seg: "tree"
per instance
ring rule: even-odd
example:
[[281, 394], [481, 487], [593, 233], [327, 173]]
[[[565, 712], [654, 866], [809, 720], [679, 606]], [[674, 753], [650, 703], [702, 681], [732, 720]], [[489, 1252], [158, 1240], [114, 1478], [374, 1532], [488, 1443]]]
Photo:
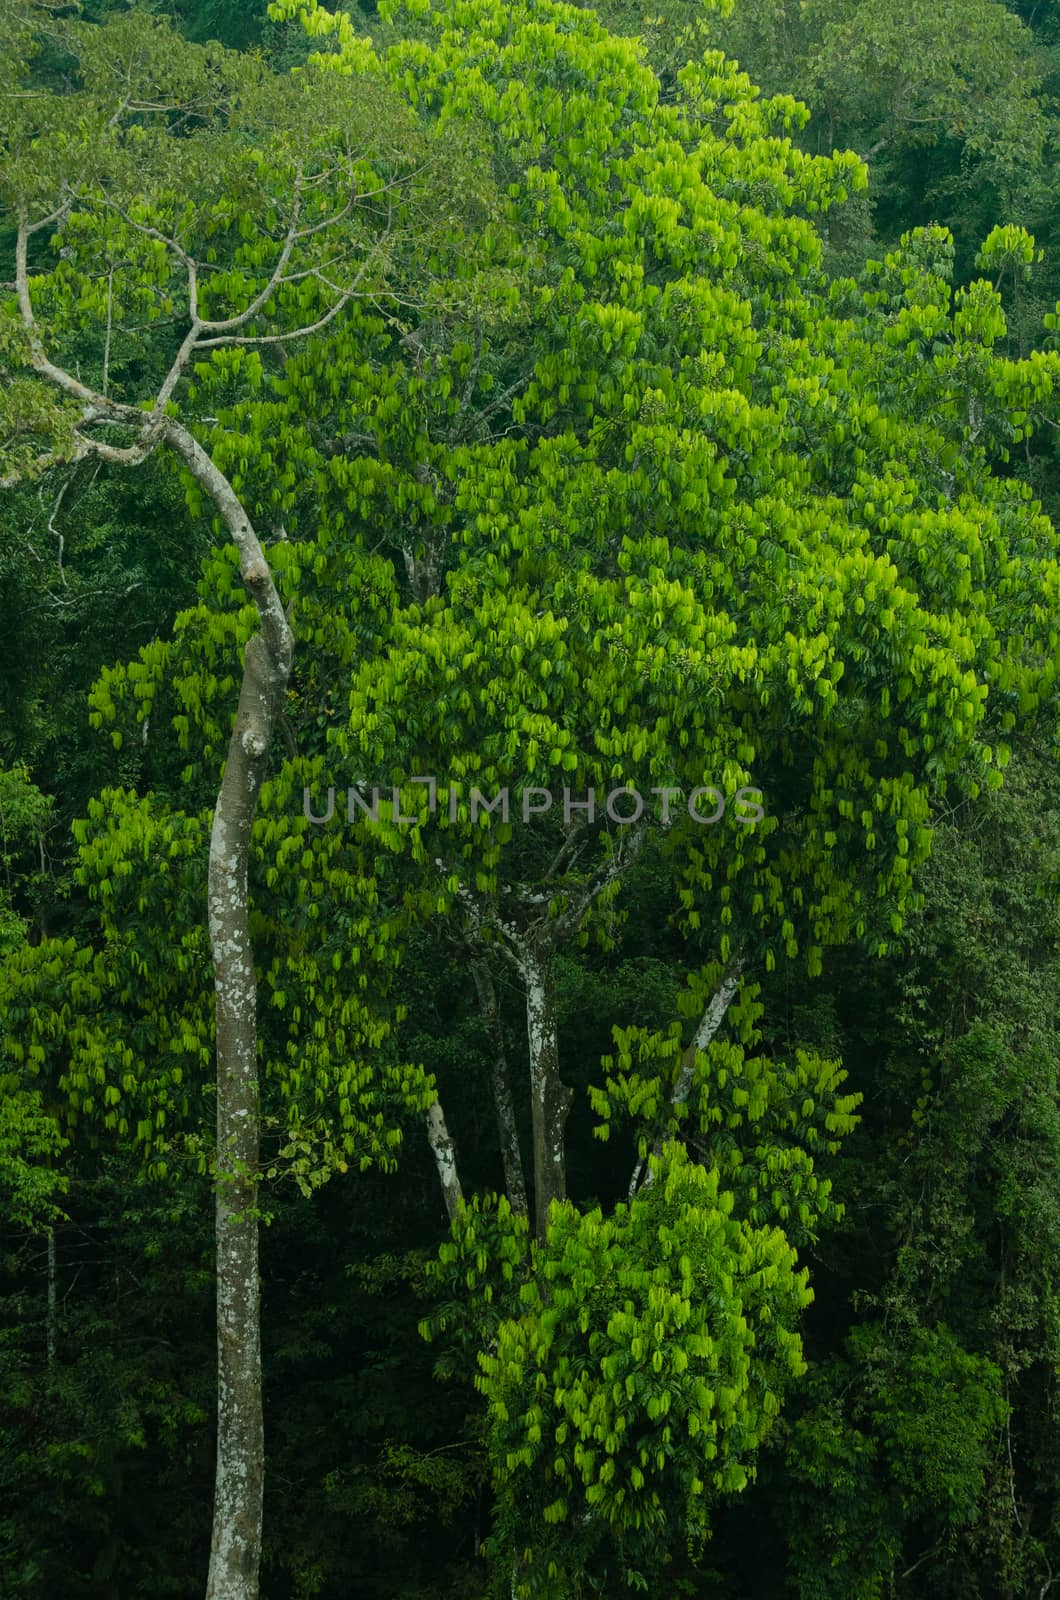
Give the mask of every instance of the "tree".
[[[237, 551], [240, 577], [254, 606], [256, 627], [245, 640], [242, 679], [210, 832], [208, 895], [216, 1026], [218, 1441], [214, 1534], [207, 1594], [214, 1600], [257, 1594], [263, 1469], [256, 1206], [260, 1142], [255, 973], [247, 882], [251, 831], [291, 668], [293, 634], [261, 541], [229, 477], [175, 412], [174, 398], [205, 354], [225, 348], [250, 357], [336, 320], [356, 298], [383, 293], [398, 228], [399, 197], [413, 158], [408, 119], [394, 118], [389, 99], [346, 98], [330, 82], [323, 97], [316, 75], [274, 82], [258, 63], [209, 47], [184, 46], [164, 26], [124, 15], [98, 27], [53, 17], [46, 6], [5, 11], [3, 43], [10, 94], [1, 202], [13, 228], [14, 301], [3, 321], [2, 352], [11, 376], [3, 397], [9, 483], [42, 472], [56, 460], [139, 466], [158, 448], [172, 452], [200, 490]], [[79, 1042], [98, 1081], [112, 1043], [91, 1029]], [[92, 383], [71, 358], [87, 328], [97, 335]], [[35, 271], [36, 252], [48, 242], [60, 248], [57, 267]], [[47, 972], [54, 955], [45, 943], [28, 960]], [[156, 1107], [139, 1129], [147, 1141], [165, 1112]], [[40, 1062], [46, 1052], [31, 1028], [27, 1059]], [[118, 1108], [122, 1094], [112, 1085], [102, 1102]], [[80, 1096], [81, 1114], [93, 1111], [92, 1093]], [[141, 339], [143, 328], [163, 330], [154, 342]]]
[[[483, 5], [433, 17], [437, 43], [396, 44], [387, 64], [447, 126], [473, 114], [491, 127], [514, 222], [540, 243], [527, 268], [544, 314], [512, 354], [433, 324], [415, 333], [415, 379], [403, 365], [363, 374], [343, 399], [362, 458], [334, 463], [336, 522], [408, 528], [409, 605], [386, 627], [387, 663], [367, 662], [354, 684], [349, 728], [333, 741], [366, 790], [376, 780], [409, 820], [360, 835], [406, 851], [420, 871], [420, 908], [454, 912], [471, 944], [515, 957], [526, 988], [537, 1224], [526, 1295], [546, 1280], [566, 1205], [563, 1151], [570, 1098], [561, 1081], [547, 967], [558, 940], [582, 933], [585, 914], [628, 868], [620, 823], [563, 828], [534, 843], [455, 787], [544, 789], [562, 774], [643, 794], [666, 779], [686, 794], [692, 775], [757, 782], [772, 815], [761, 829], [699, 835], [690, 816], [670, 833], [672, 891], [690, 937], [713, 919], [712, 988], [698, 991], [701, 1043], [686, 1059], [673, 1038], [650, 1040], [636, 1071], [604, 1099], [633, 1113], [643, 1161], [685, 1117], [687, 1095], [708, 1132], [729, 1045], [714, 1037], [738, 987], [728, 961], [752, 972], [803, 952], [813, 974], [825, 945], [854, 937], [883, 952], [914, 896], [912, 872], [930, 850], [930, 800], [962, 771], [997, 784], [992, 741], [1050, 699], [1055, 672], [1055, 535], [1027, 492], [990, 474], [1030, 421], [1054, 414], [1056, 360], [1040, 355], [1010, 366], [990, 354], [1004, 324], [997, 292], [984, 279], [952, 294], [952, 241], [944, 230], [921, 230], [874, 268], [866, 292], [847, 279], [828, 288], [814, 231], [787, 208], [821, 209], [862, 176], [856, 161], [809, 159], [769, 132], [802, 120], [784, 96], [764, 103], [714, 54], [682, 71], [669, 104], [633, 50], [565, 8], [533, 7], [518, 15]], [[493, 1249], [515, 1271], [519, 1225], [498, 1207], [482, 1244], [439, 1115], [436, 1142], [459, 1264], [479, 1282]], [[839, 1117], [825, 1063], [802, 1063], [804, 1082], [767, 1062], [755, 1070], [782, 1100], [801, 1091]], [[346, 23], [302, 6], [333, 67], [358, 70]], [[531, 1349], [534, 1313], [509, 1300], [495, 1337]], [[768, 1140], [728, 1174], [753, 1207]], [[543, 1497], [537, 1519], [506, 1526], [510, 1548], [546, 1539]], [[407, 385], [419, 415], [384, 411], [373, 397]], [[566, 1569], [522, 1573], [532, 1585], [576, 1582], [574, 1553]], [[503, 380], [512, 422], [501, 432], [488, 393]], [[814, 1171], [805, 1128], [792, 1164], [801, 1185]], [[793, 1230], [799, 1213], [779, 1183], [772, 1204]], [[543, 1422], [526, 1411], [527, 1443], [545, 1448]], [[497, 1446], [500, 1482], [516, 1468]]]
[[[983, 234], [997, 221], [1049, 228], [1047, 152], [1050, 141], [1049, 101], [1043, 91], [1050, 59], [1014, 7], [992, 0], [957, 6], [950, 0], [920, 0], [900, 5], [891, 0], [768, 0], [701, 7], [674, 0], [648, 19], [621, 0], [607, 0], [600, 13], [610, 25], [644, 33], [654, 60], [671, 72], [706, 46], [724, 49], [768, 93], [789, 92], [804, 100], [813, 112], [802, 141], [817, 153], [853, 148], [869, 163], [875, 230], [885, 245], [915, 224], [946, 223], [957, 235], [962, 271]], [[825, 229], [844, 245], [844, 270], [855, 270], [871, 232], [851, 240], [841, 215]]]

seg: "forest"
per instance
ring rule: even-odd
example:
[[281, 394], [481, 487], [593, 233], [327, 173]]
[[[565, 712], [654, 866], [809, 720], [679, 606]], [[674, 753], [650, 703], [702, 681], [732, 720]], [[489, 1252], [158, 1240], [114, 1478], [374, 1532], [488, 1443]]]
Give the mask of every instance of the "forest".
[[353, 0], [0, 0], [0, 1596], [8, 1600], [1060, 1600], [1060, 0]]

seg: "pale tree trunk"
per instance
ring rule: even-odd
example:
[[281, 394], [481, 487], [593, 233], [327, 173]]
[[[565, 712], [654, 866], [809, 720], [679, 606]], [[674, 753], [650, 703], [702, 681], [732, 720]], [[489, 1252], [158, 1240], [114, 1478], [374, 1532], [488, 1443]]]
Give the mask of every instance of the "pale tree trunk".
[[525, 975], [533, 1140], [535, 1223], [537, 1241], [544, 1242], [551, 1203], [566, 1199], [565, 1127], [572, 1099], [572, 1091], [559, 1077], [558, 1035], [554, 987], [554, 958], [551, 946], [534, 944], [523, 952], [523, 969]]
[[257, 1207], [260, 1122], [258, 1091], [255, 965], [249, 927], [248, 866], [252, 828], [291, 665], [293, 637], [257, 537], [228, 481], [185, 428], [170, 422], [166, 438], [219, 508], [239, 551], [242, 577], [257, 606], [262, 630], [246, 643], [240, 698], [211, 830], [208, 883], [209, 926], [214, 970], [217, 1056], [216, 1291], [218, 1381], [217, 1450], [213, 1526], [206, 1600], [258, 1600], [264, 1470]]
[[426, 1116], [428, 1140], [434, 1156], [449, 1220], [453, 1221], [457, 1215], [462, 1198], [462, 1192], [458, 1174], [454, 1141], [449, 1132], [441, 1103], [437, 1101], [429, 1109]]
[[507, 1195], [514, 1213], [525, 1216], [528, 1212], [526, 1188], [503, 1025], [493, 976], [485, 957], [475, 956], [471, 964], [482, 1016], [486, 1025], [492, 1049], [491, 1078]]
[[[35, 317], [28, 260], [29, 239], [65, 219], [74, 193], [67, 185], [56, 209], [31, 221], [29, 201], [20, 200], [15, 245], [15, 291], [33, 368], [82, 409], [68, 460], [93, 458], [117, 465], [138, 466], [161, 445], [171, 448], [212, 502], [239, 554], [241, 576], [257, 608], [260, 630], [247, 644], [239, 703], [211, 832], [208, 880], [208, 912], [214, 974], [217, 1048], [216, 1262], [218, 1367], [218, 1422], [214, 1517], [206, 1600], [258, 1600], [262, 1528], [263, 1452], [257, 1216], [259, 1137], [255, 969], [249, 931], [248, 866], [251, 832], [291, 666], [293, 637], [258, 538], [232, 485], [189, 430], [168, 412], [176, 388], [200, 352], [220, 346], [279, 342], [313, 333], [331, 321], [350, 300], [376, 251], [373, 247], [349, 284], [337, 287], [331, 307], [311, 325], [262, 338], [244, 332], [292, 272], [292, 251], [307, 245], [311, 255], [322, 229], [341, 223], [348, 207], [327, 223], [301, 223], [303, 172], [298, 166], [286, 231], [269, 279], [245, 308], [227, 318], [204, 321], [199, 312], [199, 264], [180, 242], [148, 228], [187, 272], [188, 329], [149, 410], [113, 399], [51, 362]], [[86, 432], [100, 423], [133, 430], [133, 442], [120, 446]]]
[[[212, 1542], [205, 1600], [258, 1600], [264, 1470], [257, 1217], [259, 1136], [255, 970], [249, 930], [248, 863], [252, 827], [291, 667], [293, 636], [257, 535], [228, 479], [185, 426], [163, 413], [163, 402], [193, 344], [189, 337], [151, 414], [112, 404], [48, 362], [35, 342], [34, 364], [69, 395], [86, 403], [86, 417], [139, 426], [135, 443], [122, 447], [83, 438], [78, 452], [117, 464], [138, 465], [161, 444], [171, 448], [212, 501], [239, 553], [241, 576], [256, 606], [261, 630], [247, 642], [240, 696], [212, 826], [208, 875], [208, 910], [215, 993], [217, 1091], [216, 1292], [218, 1376], [217, 1452]], [[23, 221], [18, 240], [17, 283], [25, 324], [35, 341], [26, 259], [27, 229]]]
[[257, 1600], [261, 1540], [264, 1457], [261, 1380], [257, 1197], [258, 1191], [259, 1129], [255, 967], [250, 935], [247, 878], [252, 825], [267, 764], [276, 712], [287, 673], [272, 659], [261, 634], [248, 641], [239, 707], [212, 826], [209, 866], [209, 925], [215, 977], [217, 1068], [216, 1302], [218, 1374], [215, 1500], [207, 1600]]
[[[579, 931], [592, 904], [635, 862], [646, 837], [646, 824], [629, 829], [592, 876], [570, 890], [568, 908], [542, 929], [540, 907], [553, 896], [540, 887], [506, 887], [504, 894], [517, 908], [514, 915], [482, 902], [463, 884], [457, 892], [468, 918], [471, 943], [488, 929], [501, 936], [496, 946], [518, 973], [525, 988], [533, 1150], [535, 1234], [543, 1244], [552, 1202], [566, 1200], [565, 1128], [574, 1093], [560, 1078], [557, 1020], [554, 987], [555, 951]], [[509, 1195], [515, 1210], [515, 1195], [525, 1192], [514, 1112], [503, 1047], [503, 1036], [499, 1035], [494, 1084]], [[500, 1025], [495, 994], [484, 956], [474, 971], [483, 1013], [489, 1022]], [[579, 832], [570, 831], [546, 878], [546, 883], [570, 865], [572, 848], [576, 854]], [[529, 915], [536, 926], [521, 926], [522, 916]], [[446, 873], [445, 862], [435, 862]]]
[[[686, 1104], [691, 1093], [697, 1056], [705, 1052], [716, 1035], [740, 986], [742, 971], [740, 962], [733, 962], [725, 973], [718, 987], [705, 1009], [693, 1037], [683, 1055], [670, 1102], [674, 1106]], [[630, 1182], [628, 1197], [631, 1201], [639, 1189], [648, 1188], [654, 1179], [647, 1161], [638, 1161]], [[662, 1137], [657, 1137], [651, 1154], [658, 1157], [662, 1149]]]
[[217, 1087], [216, 1203], [217, 1445], [213, 1523], [206, 1600], [258, 1600], [264, 1471], [257, 1207], [260, 1125], [258, 1086], [255, 965], [249, 925], [248, 868], [252, 828], [291, 669], [293, 637], [259, 541], [232, 486], [191, 434], [182, 425], [167, 419], [164, 437], [219, 509], [239, 553], [241, 575], [257, 607], [261, 630], [247, 642], [240, 696], [211, 831], [208, 882], [208, 913], [215, 988]]
[[49, 361], [38, 334], [31, 299], [27, 252], [29, 236], [54, 218], [30, 226], [22, 208], [16, 245], [16, 290], [35, 368], [83, 407], [84, 425], [103, 421], [135, 428], [136, 439], [125, 447], [81, 435], [70, 458], [91, 456], [115, 464], [137, 466], [162, 444], [171, 448], [210, 498], [238, 552], [242, 578], [258, 610], [260, 632], [248, 641], [238, 709], [212, 827], [208, 879], [208, 910], [214, 973], [217, 1047], [216, 1265], [218, 1368], [218, 1431], [213, 1528], [206, 1600], [258, 1600], [264, 1464], [262, 1415], [257, 1217], [259, 1127], [255, 972], [249, 930], [247, 873], [251, 830], [268, 763], [273, 733], [290, 673], [293, 637], [259, 541], [242, 504], [228, 480], [188, 429], [165, 411], [174, 388], [194, 354], [202, 329], [227, 335], [251, 317], [261, 300], [225, 323], [202, 324], [197, 317], [194, 263], [177, 249], [188, 268], [192, 325], [149, 413], [99, 394]]

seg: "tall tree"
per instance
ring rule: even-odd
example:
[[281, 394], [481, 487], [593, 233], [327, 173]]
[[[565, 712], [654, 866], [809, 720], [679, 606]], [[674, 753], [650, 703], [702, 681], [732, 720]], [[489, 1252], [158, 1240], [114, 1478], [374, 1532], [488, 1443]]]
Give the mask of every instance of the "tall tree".
[[[14, 302], [5, 307], [2, 347], [10, 378], [3, 395], [7, 482], [42, 472], [57, 460], [138, 467], [156, 450], [169, 450], [196, 484], [234, 550], [256, 623], [246, 638], [235, 720], [224, 740], [224, 769], [210, 827], [207, 899], [215, 1008], [218, 1433], [214, 1528], [207, 1593], [211, 1600], [246, 1600], [258, 1592], [263, 1471], [257, 1202], [260, 1142], [256, 978], [248, 893], [248, 859], [252, 828], [291, 669], [293, 634], [259, 535], [231, 479], [176, 412], [176, 400], [199, 361], [224, 348], [251, 359], [337, 320], [356, 299], [385, 293], [413, 151], [408, 124], [385, 94], [352, 98], [315, 75], [274, 81], [256, 60], [183, 43], [161, 23], [120, 15], [99, 27], [55, 16], [48, 6], [6, 7], [2, 38], [9, 93], [0, 201], [13, 234]], [[95, 333], [91, 376], [82, 339]], [[49, 245], [60, 253], [50, 269], [41, 255]]]
[[[709, 1137], [732, 1065], [718, 1028], [739, 987], [728, 962], [752, 975], [800, 952], [815, 973], [825, 945], [853, 937], [882, 952], [915, 898], [913, 871], [929, 852], [931, 801], [950, 780], [1000, 782], [1004, 734], [1048, 699], [1055, 676], [1056, 535], [1028, 493], [990, 472], [1026, 430], [1055, 416], [1057, 361], [1044, 355], [1009, 365], [991, 353], [1005, 325], [998, 293], [986, 279], [952, 291], [952, 239], [942, 229], [917, 232], [873, 269], [868, 290], [823, 279], [819, 239], [789, 208], [823, 209], [864, 177], [858, 161], [808, 158], [773, 132], [798, 125], [800, 109], [783, 95], [765, 103], [715, 55], [680, 72], [668, 101], [636, 50], [575, 11], [538, 5], [515, 14], [483, 3], [455, 14], [415, 12], [435, 42], [394, 46], [387, 65], [448, 126], [471, 114], [492, 128], [496, 161], [508, 179], [509, 219], [539, 242], [526, 267], [544, 315], [520, 331], [520, 357], [429, 323], [414, 331], [414, 377], [400, 362], [380, 379], [388, 396], [407, 383], [418, 415], [379, 409], [370, 372], [344, 398], [363, 457], [332, 468], [349, 497], [337, 520], [413, 528], [406, 551], [411, 604], [386, 627], [388, 661], [367, 664], [353, 685], [349, 730], [334, 739], [349, 768], [388, 788], [406, 816], [381, 834], [420, 867], [424, 905], [452, 911], [471, 940], [514, 961], [526, 988], [537, 1237], [530, 1283], [548, 1284], [568, 1219], [563, 1156], [570, 1099], [561, 1077], [548, 965], [605, 890], [617, 887], [642, 827], [582, 812], [535, 839], [488, 808], [501, 790], [612, 786], [641, 796], [668, 783], [686, 799], [695, 779], [758, 784], [771, 815], [758, 829], [705, 830], [686, 811], [667, 835], [673, 901], [690, 938], [712, 929], [689, 1055], [670, 1038], [647, 1038], [599, 1101], [608, 1114], [631, 1116], [644, 1159], [681, 1161], [670, 1139], [686, 1125]], [[549, 1479], [548, 1456], [571, 1420], [543, 1422], [529, 1395], [548, 1391], [550, 1329], [543, 1307], [504, 1318], [482, 1379], [494, 1405], [509, 1547], [546, 1548], [548, 1523], [576, 1517], [565, 1494], [520, 1521], [520, 1486]], [[812, 1129], [793, 1112], [797, 1155], [778, 1157], [771, 1210], [759, 1198], [770, 1138], [727, 1171], [747, 1226], [814, 1227]], [[463, 1209], [450, 1138], [435, 1144], [454, 1222], [450, 1262], [480, 1282], [492, 1247], [510, 1269], [520, 1226], [507, 1210]], [[837, 1081], [821, 1061], [755, 1067], [754, 1121], [800, 1094], [828, 1121]], [[652, 1493], [631, 1477], [613, 1509], [588, 1460], [579, 1492], [591, 1527], [630, 1530]], [[358, 70], [348, 20], [303, 6], [333, 68]], [[658, 1200], [637, 1176], [614, 1245], [621, 1257]], [[536, 1593], [578, 1581], [553, 1551], [518, 1574]], [[994, 235], [982, 264], [1031, 241]], [[513, 1426], [508, 1383], [519, 1397], [526, 1433]], [[488, 396], [504, 371], [499, 418]]]

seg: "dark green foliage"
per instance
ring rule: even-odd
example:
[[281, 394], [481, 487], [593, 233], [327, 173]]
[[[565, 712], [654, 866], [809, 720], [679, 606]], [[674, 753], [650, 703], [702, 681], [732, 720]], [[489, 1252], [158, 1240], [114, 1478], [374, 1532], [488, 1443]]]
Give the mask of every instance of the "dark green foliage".
[[[1034, 1600], [1060, 1557], [1059, 1339], [1056, 1281], [1060, 1260], [1060, 1053], [1057, 1049], [1060, 937], [1056, 892], [1060, 862], [1060, 789], [1051, 762], [1026, 751], [1010, 770], [1004, 789], [942, 822], [925, 878], [926, 907], [910, 924], [899, 959], [842, 969], [831, 981], [821, 1038], [838, 1037], [853, 1082], [866, 1090], [862, 1124], [836, 1166], [836, 1191], [847, 1207], [845, 1228], [829, 1242], [828, 1268], [806, 1333], [811, 1366], [802, 1395], [791, 1404], [755, 1496], [789, 1550], [787, 1592], [801, 1600], [910, 1600], [925, 1593], [959, 1600]], [[776, 1594], [775, 1581], [723, 1531], [719, 1544], [743, 1595]], [[802, 1026], [815, 1038], [820, 1021], [803, 1007]], [[747, 1525], [735, 1518], [731, 1537], [746, 1539]]]
[[212, 1276], [206, 1211], [199, 1194], [184, 1185], [144, 1191], [127, 1160], [83, 1165], [64, 1200], [67, 1217], [55, 1227], [55, 1290], [53, 1353], [49, 1356], [48, 1259], [43, 1235], [5, 1230], [2, 1240], [0, 1378], [0, 1590], [18, 1600], [49, 1600], [59, 1593], [74, 1600], [192, 1599], [209, 1532], [212, 1383], [209, 1331]]

